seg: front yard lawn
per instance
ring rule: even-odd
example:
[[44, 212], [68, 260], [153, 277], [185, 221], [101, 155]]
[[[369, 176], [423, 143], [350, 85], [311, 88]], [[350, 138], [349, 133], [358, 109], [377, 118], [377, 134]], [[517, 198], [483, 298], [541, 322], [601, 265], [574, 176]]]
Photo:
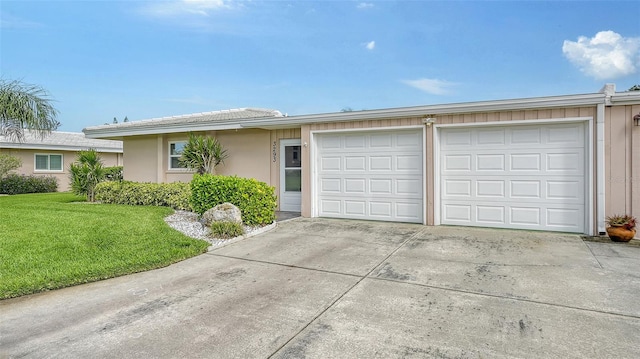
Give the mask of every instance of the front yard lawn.
[[164, 207], [134, 206], [91, 204], [84, 202], [82, 198], [68, 193], [48, 193], [7, 196], [0, 196], [0, 299], [4, 299], [128, 274], [162, 267], [205, 252], [209, 244], [205, 241], [190, 238], [171, 228], [162, 219], [172, 213], [172, 209]]

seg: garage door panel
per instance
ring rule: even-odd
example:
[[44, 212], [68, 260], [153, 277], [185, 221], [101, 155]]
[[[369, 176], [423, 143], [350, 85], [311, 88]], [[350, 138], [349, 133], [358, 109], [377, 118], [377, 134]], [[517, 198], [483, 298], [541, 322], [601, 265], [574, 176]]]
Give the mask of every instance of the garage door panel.
[[416, 148], [420, 148], [422, 141], [422, 132], [414, 132], [412, 133], [398, 133], [396, 136], [396, 147], [399, 149], [409, 148], [411, 150]]
[[[318, 144], [316, 157], [319, 164], [317, 174], [318, 192], [317, 190], [318, 215], [328, 217], [411, 222], [423, 222], [423, 201], [422, 138], [422, 130], [409, 130], [319, 134], [316, 138]], [[331, 146], [324, 146], [325, 141]]]
[[519, 177], [511, 179], [496, 179], [497, 177], [472, 178], [458, 176], [454, 177], [445, 177], [441, 179], [441, 199], [461, 199], [509, 202], [520, 202], [524, 200], [528, 202], [538, 202], [584, 204], [584, 178], [569, 178], [557, 176], [551, 177], [545, 177], [535, 176], [531, 179], [523, 179]]
[[369, 156], [369, 171], [385, 171], [387, 172], [393, 170], [392, 161], [392, 156]]
[[365, 171], [366, 169], [366, 157], [364, 156], [347, 156], [345, 157], [344, 158], [344, 171]]
[[344, 140], [345, 146], [345, 148], [350, 149], [364, 149], [365, 147], [365, 136], [361, 135], [352, 135], [348, 136], [345, 136]]
[[402, 221], [419, 223], [422, 222], [422, 208], [423, 204], [422, 201], [416, 201], [412, 202], [396, 202], [395, 205], [396, 214], [396, 218], [402, 220]]
[[476, 222], [480, 223], [489, 224], [505, 224], [506, 220], [505, 207], [501, 206], [479, 205], [475, 207], [476, 215]]
[[511, 228], [518, 228], [584, 232], [586, 182], [585, 127], [583, 123], [512, 126], [440, 130], [440, 211], [441, 223]]
[[323, 171], [340, 171], [342, 167], [341, 166], [341, 158], [337, 157], [328, 157], [326, 156], [321, 158], [320, 163], [320, 170]]
[[396, 163], [395, 169], [398, 171], [412, 171], [418, 173], [420, 173], [422, 169], [422, 159], [421, 155], [395, 155]]
[[500, 202], [486, 202], [470, 204], [463, 201], [458, 202], [450, 201], [442, 206], [441, 216], [444, 224], [482, 226], [489, 227], [539, 230], [542, 226], [546, 230], [574, 232], [582, 232], [584, 223], [582, 207], [578, 205], [571, 207], [566, 205], [561, 208], [537, 203], [526, 203], [507, 205]]
[[[506, 195], [505, 188], [505, 181], [501, 180], [476, 180], [475, 183], [476, 193], [474, 194], [478, 197], [490, 197], [503, 199]], [[471, 188], [471, 184], [469, 187]]]

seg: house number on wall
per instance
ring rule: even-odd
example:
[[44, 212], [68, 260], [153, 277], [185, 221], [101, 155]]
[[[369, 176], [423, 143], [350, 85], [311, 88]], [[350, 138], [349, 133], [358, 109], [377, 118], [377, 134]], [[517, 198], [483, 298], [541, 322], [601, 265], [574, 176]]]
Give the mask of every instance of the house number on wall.
[[276, 149], [277, 147], [277, 143], [275, 140], [273, 143], [273, 150], [272, 148], [273, 156], [273, 162], [276, 162], [277, 160], [277, 153]]

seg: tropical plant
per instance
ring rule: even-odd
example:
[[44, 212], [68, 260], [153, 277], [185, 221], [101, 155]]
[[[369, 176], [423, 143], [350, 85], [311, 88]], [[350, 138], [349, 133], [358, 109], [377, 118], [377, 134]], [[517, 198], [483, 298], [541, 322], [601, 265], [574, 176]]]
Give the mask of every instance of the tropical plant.
[[0, 135], [6, 136], [12, 140], [20, 142], [24, 140], [24, 129], [35, 132], [39, 137], [43, 138], [51, 132], [57, 129], [60, 124], [56, 118], [58, 112], [51, 103], [48, 93], [42, 88], [36, 85], [25, 84], [19, 81], [10, 81], [0, 80]]
[[20, 158], [11, 155], [5, 154], [0, 154], [0, 179], [4, 178], [7, 175], [11, 172], [19, 168], [23, 164]]
[[76, 158], [76, 163], [71, 163], [70, 168], [71, 188], [73, 193], [87, 196], [87, 199], [90, 203], [95, 201], [95, 186], [104, 179], [105, 173], [102, 161], [98, 153], [95, 149], [87, 149], [79, 152]]
[[240, 223], [225, 221], [220, 222], [214, 222], [210, 224], [211, 233], [213, 237], [223, 239], [227, 239], [234, 238], [240, 236], [244, 234], [244, 229]]
[[609, 226], [614, 227], [623, 227], [629, 230], [633, 230], [636, 226], [636, 218], [630, 215], [620, 215], [616, 214], [616, 215], [609, 216], [606, 218], [606, 222]]
[[216, 166], [224, 162], [224, 161], [228, 156], [227, 152], [215, 137], [201, 136], [190, 133], [189, 139], [182, 150], [182, 153], [179, 162], [188, 168], [196, 170], [198, 174], [213, 173]]

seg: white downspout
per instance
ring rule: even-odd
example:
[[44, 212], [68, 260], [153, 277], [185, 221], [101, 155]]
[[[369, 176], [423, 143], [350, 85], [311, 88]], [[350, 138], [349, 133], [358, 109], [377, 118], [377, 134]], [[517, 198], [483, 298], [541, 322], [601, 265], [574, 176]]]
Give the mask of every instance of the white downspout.
[[605, 137], [605, 103], [597, 104], [596, 123], [596, 180], [597, 188], [596, 217], [598, 234], [601, 235], [606, 234], [605, 229]]

